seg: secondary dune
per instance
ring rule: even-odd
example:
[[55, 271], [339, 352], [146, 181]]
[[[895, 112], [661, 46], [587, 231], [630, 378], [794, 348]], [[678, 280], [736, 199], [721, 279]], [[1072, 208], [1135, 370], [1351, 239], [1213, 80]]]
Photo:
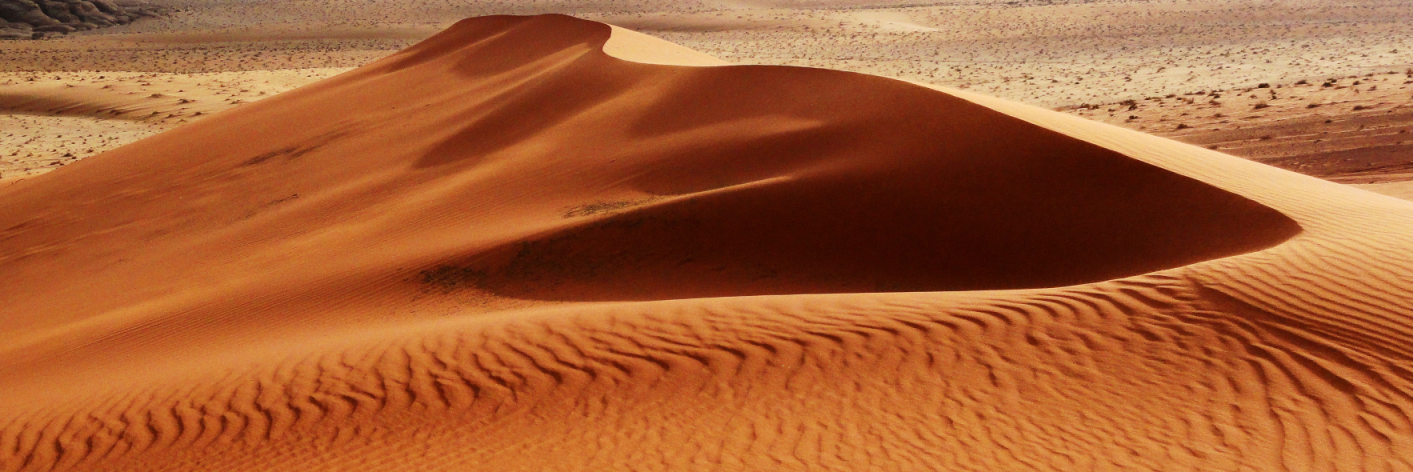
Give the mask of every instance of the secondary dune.
[[853, 73], [788, 67], [736, 66], [606, 25], [562, 16], [473, 18], [377, 63], [158, 135], [0, 190], [0, 470], [484, 469], [489, 470], [1027, 469], [1384, 470], [1410, 467], [1409, 303], [1413, 296], [1413, 205], [1167, 140], [1005, 101]]
[[219, 112], [342, 72], [347, 69], [291, 69], [291, 70], [194, 74], [171, 74], [126, 72], [34, 73], [10, 73], [0, 85], [0, 113], [64, 116], [81, 116], [104, 119], [157, 122], [170, 122], [193, 119]]
[[239, 105], [264, 98], [347, 71], [343, 69], [288, 69], [284, 70], [183, 74], [126, 72], [100, 72], [0, 73], [0, 130], [0, 180], [20, 179], [47, 172], [67, 163], [116, 148], [194, 120], [202, 119]]

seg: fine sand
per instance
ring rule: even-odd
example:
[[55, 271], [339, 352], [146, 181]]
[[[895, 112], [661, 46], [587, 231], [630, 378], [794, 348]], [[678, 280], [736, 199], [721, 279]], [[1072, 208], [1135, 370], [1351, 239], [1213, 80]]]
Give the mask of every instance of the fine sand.
[[[638, 34], [567, 16], [473, 18], [373, 64], [233, 109], [0, 188], [0, 470], [1405, 470], [1413, 468], [1413, 203], [1115, 126], [969, 92], [841, 71], [771, 66], [736, 66]], [[893, 15], [864, 18], [892, 28], [920, 28]]]

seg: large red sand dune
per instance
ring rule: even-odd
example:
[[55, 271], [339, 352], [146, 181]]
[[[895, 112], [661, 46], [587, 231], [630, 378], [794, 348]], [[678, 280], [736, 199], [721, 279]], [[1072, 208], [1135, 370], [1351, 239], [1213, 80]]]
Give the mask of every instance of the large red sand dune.
[[999, 100], [859, 74], [788, 67], [700, 67], [711, 59], [598, 23], [559, 16], [474, 18], [382, 61], [0, 189], [0, 470], [1413, 470], [1413, 205], [1173, 142]]

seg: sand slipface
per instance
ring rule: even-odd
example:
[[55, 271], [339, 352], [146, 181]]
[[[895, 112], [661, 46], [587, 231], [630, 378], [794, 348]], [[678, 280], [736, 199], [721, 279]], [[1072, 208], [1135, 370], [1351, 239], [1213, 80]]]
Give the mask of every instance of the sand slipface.
[[721, 64], [707, 56], [594, 22], [560, 16], [472, 18], [382, 61], [0, 188], [0, 438], [0, 470], [425, 470], [439, 468], [501, 470], [937, 470], [1397, 470], [1413, 458], [1407, 308], [1413, 300], [1413, 205], [1155, 137], [979, 95], [830, 70]]

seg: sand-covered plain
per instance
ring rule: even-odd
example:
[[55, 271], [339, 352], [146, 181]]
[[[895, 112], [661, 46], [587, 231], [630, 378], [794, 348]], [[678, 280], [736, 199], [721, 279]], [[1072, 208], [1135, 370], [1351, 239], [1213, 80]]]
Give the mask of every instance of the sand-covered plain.
[[1326, 79], [1318, 82], [1265, 83], [1243, 89], [1207, 90], [1061, 108], [1084, 117], [1186, 142], [1342, 183], [1361, 184], [1413, 180], [1413, 98], [1413, 68], [1402, 70]]

